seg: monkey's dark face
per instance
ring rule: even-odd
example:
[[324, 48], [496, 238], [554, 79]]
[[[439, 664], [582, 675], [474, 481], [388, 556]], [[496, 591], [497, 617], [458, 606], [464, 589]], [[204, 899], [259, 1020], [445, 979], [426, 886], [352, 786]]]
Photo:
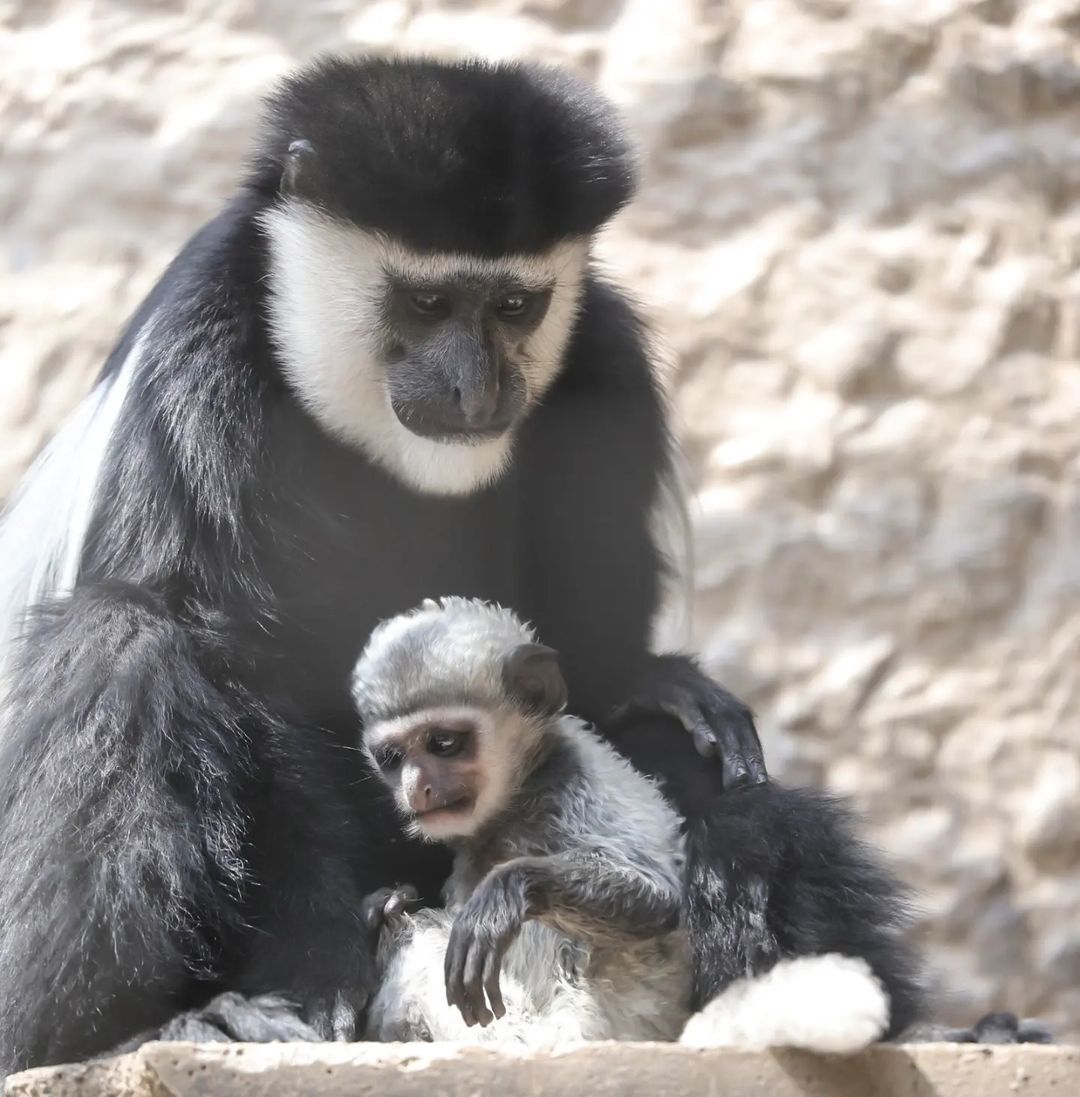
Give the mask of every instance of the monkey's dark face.
[[589, 250], [588, 239], [566, 240], [542, 255], [490, 257], [414, 251], [389, 238], [331, 216], [302, 202], [284, 201], [264, 214], [261, 223], [270, 242], [270, 320], [285, 375], [298, 399], [327, 431], [360, 448], [386, 471], [414, 489], [440, 495], [465, 495], [489, 484], [509, 466], [515, 429], [556, 379], [575, 319]]
[[415, 435], [436, 440], [476, 444], [501, 436], [520, 419], [528, 399], [525, 371], [529, 363], [529, 342], [549, 311], [553, 285], [526, 286], [504, 278], [462, 277], [438, 283], [418, 284], [394, 280], [387, 288], [383, 326], [386, 340], [385, 367], [391, 406], [400, 423]]
[[417, 491], [461, 495], [478, 490], [502, 475], [510, 461], [515, 429], [558, 376], [578, 307], [588, 254], [588, 240], [568, 239], [542, 254], [495, 257], [439, 252], [419, 253], [386, 236], [333, 217], [303, 202], [285, 200], [265, 213], [261, 221], [270, 243], [270, 320], [285, 375], [297, 398], [327, 431], [358, 447], [395, 477]]

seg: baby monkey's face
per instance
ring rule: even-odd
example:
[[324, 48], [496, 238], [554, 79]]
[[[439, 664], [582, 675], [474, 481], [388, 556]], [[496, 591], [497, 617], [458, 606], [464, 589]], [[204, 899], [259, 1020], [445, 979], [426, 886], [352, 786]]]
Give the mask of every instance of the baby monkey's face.
[[393, 792], [398, 807], [415, 835], [437, 840], [471, 836], [501, 803], [511, 776], [494, 745], [500, 740], [499, 715], [467, 707], [421, 711], [376, 724], [365, 731], [364, 743], [382, 779]]
[[362, 725], [362, 746], [393, 795], [412, 835], [436, 841], [468, 839], [502, 812], [512, 810], [513, 794], [543, 755], [552, 720], [564, 709], [567, 691], [554, 650], [532, 641], [531, 632], [510, 611], [483, 602], [449, 597], [383, 622], [373, 633], [353, 672], [353, 694]]

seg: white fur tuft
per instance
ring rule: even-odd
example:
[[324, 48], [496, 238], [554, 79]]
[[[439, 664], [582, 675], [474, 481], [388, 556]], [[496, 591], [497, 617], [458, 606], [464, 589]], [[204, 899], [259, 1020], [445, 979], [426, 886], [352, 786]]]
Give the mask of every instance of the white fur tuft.
[[741, 980], [723, 991], [701, 1011], [688, 1020], [679, 1042], [694, 1047], [798, 1048], [825, 1053], [850, 1054], [861, 1050], [880, 1039], [888, 1028], [890, 1011], [887, 993], [864, 960], [832, 954], [783, 960], [762, 976]]
[[665, 564], [662, 580], [660, 607], [654, 619], [650, 639], [650, 649], [655, 652], [684, 650], [692, 646], [693, 631], [694, 577], [693, 532], [688, 502], [688, 479], [685, 458], [674, 444], [670, 454], [670, 468], [660, 481], [656, 499], [650, 517], [650, 532]]
[[143, 353], [146, 328], [118, 372], [98, 384], [74, 410], [29, 470], [0, 523], [0, 698], [5, 691], [7, 673], [13, 645], [22, 633], [29, 609], [70, 592], [77, 580], [83, 547], [92, 516], [99, 480], [125, 399]]
[[271, 247], [271, 327], [288, 379], [301, 402], [328, 432], [359, 448], [401, 482], [420, 492], [455, 496], [475, 492], [499, 478], [511, 462], [512, 432], [487, 442], [442, 442], [420, 437], [405, 429], [393, 411], [378, 358], [381, 304], [389, 276], [419, 284], [439, 282], [458, 274], [509, 277], [526, 286], [554, 283], [551, 303], [540, 327], [526, 339], [522, 364], [529, 405], [536, 402], [557, 375], [577, 309], [588, 250], [587, 241], [566, 241], [544, 255], [489, 258], [459, 254], [423, 254], [299, 203], [283, 201], [260, 219]]

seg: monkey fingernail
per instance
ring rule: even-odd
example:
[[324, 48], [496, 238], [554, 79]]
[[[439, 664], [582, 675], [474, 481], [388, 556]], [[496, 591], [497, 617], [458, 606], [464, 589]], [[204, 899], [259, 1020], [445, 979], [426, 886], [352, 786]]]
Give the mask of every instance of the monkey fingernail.
[[699, 727], [693, 730], [692, 736], [695, 747], [701, 756], [707, 758], [711, 758], [715, 756], [717, 752], [717, 744], [712, 732]]

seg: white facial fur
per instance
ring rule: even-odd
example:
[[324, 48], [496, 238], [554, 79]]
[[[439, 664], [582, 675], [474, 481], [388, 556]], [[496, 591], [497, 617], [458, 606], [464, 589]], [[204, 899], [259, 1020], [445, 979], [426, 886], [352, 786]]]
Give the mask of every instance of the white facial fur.
[[394, 791], [398, 806], [408, 821], [407, 829], [414, 836], [439, 841], [472, 835], [506, 805], [517, 782], [524, 759], [529, 757], [529, 729], [524, 716], [509, 709], [494, 712], [471, 706], [447, 706], [430, 708], [378, 724], [364, 733], [364, 746], [374, 766], [374, 753], [380, 745], [397, 740], [410, 729], [420, 726], [434, 726], [465, 720], [474, 724], [477, 739], [475, 760], [465, 764], [476, 768], [474, 787], [478, 797], [470, 811], [435, 812], [428, 816], [415, 817], [409, 806], [402, 787], [395, 777], [383, 778]]
[[526, 390], [526, 408], [535, 404], [556, 377], [577, 310], [588, 251], [587, 240], [564, 241], [544, 255], [491, 258], [449, 253], [421, 254], [379, 234], [368, 232], [300, 203], [285, 200], [265, 213], [260, 221], [270, 241], [271, 327], [288, 380], [299, 398], [325, 430], [362, 450], [402, 483], [420, 492], [447, 495], [469, 494], [496, 480], [510, 463], [512, 432], [482, 443], [438, 441], [417, 436], [401, 425], [391, 406], [378, 349], [381, 301], [389, 276], [420, 284], [440, 282], [461, 273], [508, 277], [525, 287], [555, 284], [545, 319], [525, 341], [521, 364]]

